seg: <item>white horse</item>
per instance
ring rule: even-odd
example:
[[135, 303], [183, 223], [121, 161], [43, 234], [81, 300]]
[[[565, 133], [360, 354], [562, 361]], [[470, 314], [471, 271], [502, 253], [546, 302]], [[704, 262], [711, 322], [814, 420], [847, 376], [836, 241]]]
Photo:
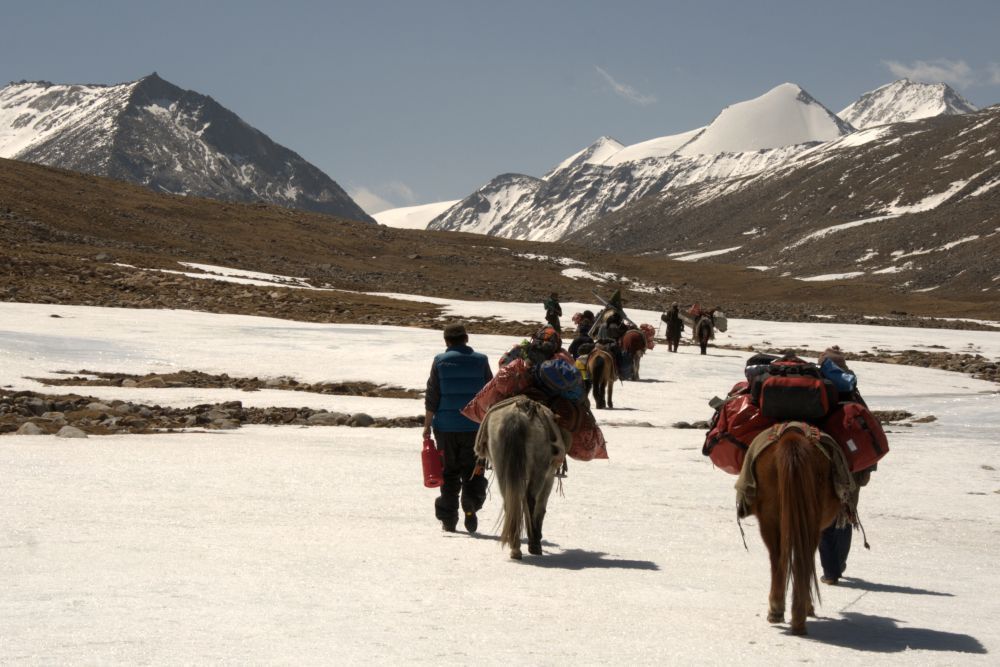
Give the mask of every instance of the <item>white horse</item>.
[[545, 406], [524, 396], [516, 396], [495, 404], [484, 417], [477, 436], [475, 452], [478, 457], [488, 459], [493, 466], [495, 479], [503, 500], [500, 541], [502, 546], [510, 546], [510, 558], [521, 560], [521, 532], [526, 526], [529, 554], [541, 555], [542, 526], [556, 471], [565, 459], [567, 444], [552, 412]]

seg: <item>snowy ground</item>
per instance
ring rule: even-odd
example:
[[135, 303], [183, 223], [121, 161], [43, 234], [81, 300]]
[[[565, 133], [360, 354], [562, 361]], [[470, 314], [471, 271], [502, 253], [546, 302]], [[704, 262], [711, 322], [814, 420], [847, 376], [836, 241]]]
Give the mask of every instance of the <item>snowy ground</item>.
[[[703, 432], [669, 428], [673, 422], [708, 418], [707, 400], [738, 380], [745, 353], [684, 347], [675, 355], [658, 346], [643, 362], [644, 381], [616, 388], [616, 410], [597, 413], [609, 440], [610, 462], [572, 463], [564, 497], [552, 497], [546, 524], [545, 556], [511, 562], [497, 544], [494, 526], [500, 499], [493, 495], [481, 515], [481, 535], [442, 534], [432, 515], [434, 492], [420, 486], [419, 429], [248, 427], [233, 431], [62, 440], [46, 436], [0, 437], [0, 663], [334, 663], [641, 664], [830, 662], [852, 664], [993, 664], [1000, 647], [1000, 612], [993, 555], [1000, 528], [999, 396], [996, 385], [941, 371], [857, 363], [863, 391], [874, 409], [903, 409], [938, 421], [891, 429], [891, 452], [862, 495], [861, 509], [872, 552], [855, 545], [843, 586], [823, 588], [823, 603], [804, 640], [765, 622], [768, 560], [753, 522], [745, 523], [749, 552], [744, 550], [734, 518], [733, 477], [714, 469], [700, 451]], [[365, 380], [422, 388], [432, 355], [442, 348], [440, 333], [414, 329], [301, 323], [246, 316], [0, 303], [0, 386], [44, 390], [26, 377], [80, 369], [141, 373], [184, 369], [243, 376], [291, 376], [304, 381]], [[1000, 333], [733, 320], [725, 342], [822, 347], [837, 341], [848, 350], [946, 347], [1000, 357]], [[173, 405], [240, 399], [247, 405], [303, 405], [389, 416], [421, 413], [421, 401], [309, 395], [303, 392], [84, 387], [79, 393]], [[450, 304], [455, 316], [484, 312], [525, 321], [538, 319], [539, 304]], [[495, 360], [515, 338], [474, 335], [471, 344]]]

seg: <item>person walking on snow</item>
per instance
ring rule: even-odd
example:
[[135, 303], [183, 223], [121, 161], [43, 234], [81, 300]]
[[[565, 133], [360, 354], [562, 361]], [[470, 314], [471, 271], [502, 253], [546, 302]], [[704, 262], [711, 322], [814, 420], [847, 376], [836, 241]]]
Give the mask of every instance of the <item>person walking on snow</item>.
[[669, 352], [678, 352], [679, 342], [683, 333], [684, 325], [679, 313], [679, 304], [673, 301], [669, 310], [661, 315], [661, 320], [666, 323], [666, 336]]
[[435, 356], [426, 387], [423, 438], [428, 438], [433, 430], [438, 449], [444, 453], [443, 480], [439, 497], [435, 499], [435, 515], [445, 531], [456, 532], [459, 506], [464, 511], [464, 526], [469, 533], [475, 533], [478, 527], [477, 511], [482, 507], [486, 499], [487, 481], [483, 472], [477, 469], [474, 447], [478, 424], [462, 415], [460, 411], [493, 377], [487, 357], [468, 346], [468, 335], [463, 324], [455, 323], [444, 327], [446, 351]]
[[561, 306], [558, 299], [558, 294], [554, 292], [543, 303], [545, 310], [545, 319], [548, 324], [553, 327], [556, 331], [561, 333], [560, 321], [559, 319], [562, 315]]

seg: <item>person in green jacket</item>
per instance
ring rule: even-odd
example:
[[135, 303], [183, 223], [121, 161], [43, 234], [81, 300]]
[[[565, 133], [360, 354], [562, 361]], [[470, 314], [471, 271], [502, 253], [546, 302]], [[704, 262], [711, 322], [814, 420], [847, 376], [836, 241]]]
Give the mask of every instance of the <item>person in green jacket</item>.
[[562, 316], [562, 312], [557, 293], [553, 292], [543, 303], [545, 310], [545, 321], [558, 332], [562, 331], [559, 318]]

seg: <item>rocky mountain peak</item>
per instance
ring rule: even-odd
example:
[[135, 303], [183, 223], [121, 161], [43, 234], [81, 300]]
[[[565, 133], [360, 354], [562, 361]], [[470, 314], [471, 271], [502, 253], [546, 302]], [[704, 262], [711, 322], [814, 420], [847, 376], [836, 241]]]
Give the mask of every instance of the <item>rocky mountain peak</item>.
[[0, 156], [134, 182], [162, 192], [245, 202], [263, 202], [315, 211], [361, 221], [374, 222], [332, 179], [294, 152], [278, 144], [208, 96], [176, 86], [154, 72], [136, 81], [111, 86], [67, 84], [13, 84], [0, 90]]
[[899, 122], [911, 121], [934, 116], [962, 114], [977, 111], [976, 107], [945, 83], [936, 83], [932, 84], [917, 82], [904, 78], [885, 85], [865, 94], [838, 114], [844, 120], [859, 129]]

